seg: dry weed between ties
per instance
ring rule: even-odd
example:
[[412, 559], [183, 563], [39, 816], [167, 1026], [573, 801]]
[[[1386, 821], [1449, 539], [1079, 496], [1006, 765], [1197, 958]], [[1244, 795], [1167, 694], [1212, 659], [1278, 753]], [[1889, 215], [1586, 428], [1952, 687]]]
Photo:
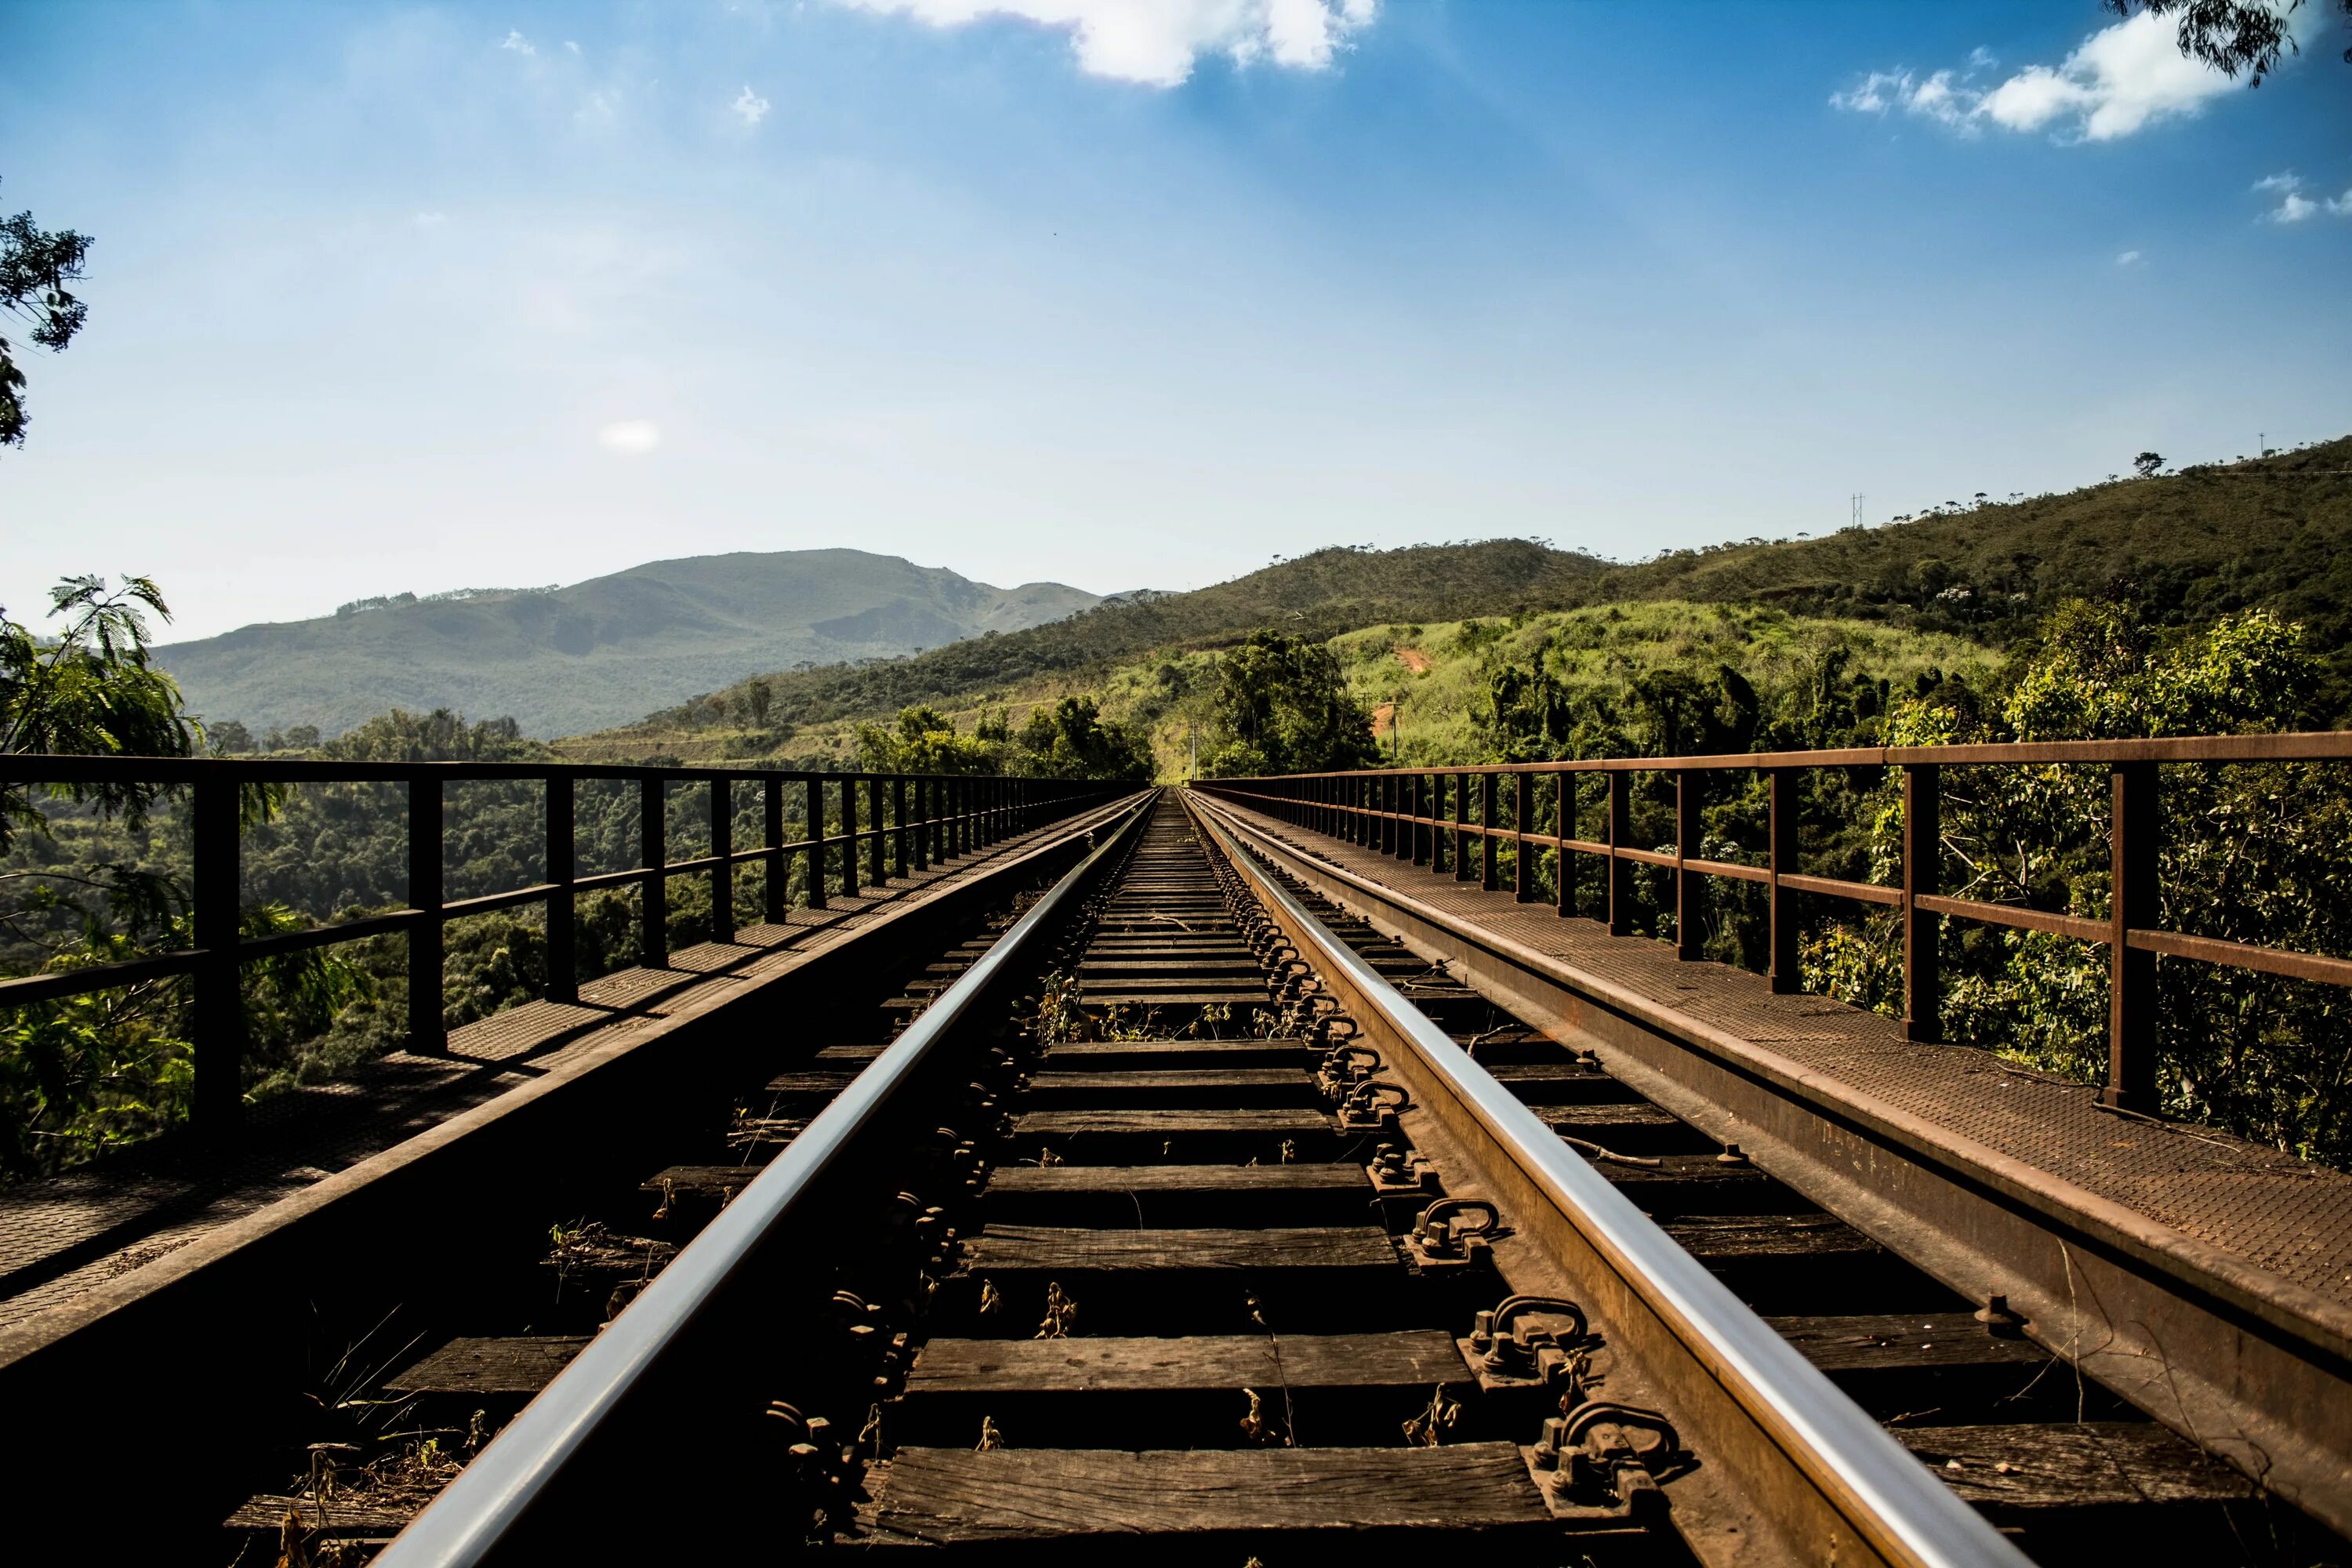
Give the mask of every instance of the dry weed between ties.
[[[341, 1509], [411, 1514], [421, 1510], [446, 1487], [488, 1438], [487, 1413], [477, 1410], [464, 1432], [450, 1429], [426, 1434], [396, 1435], [384, 1440], [409, 1439], [360, 1466], [343, 1467], [337, 1457], [361, 1451], [356, 1445], [338, 1443], [312, 1445], [310, 1470], [298, 1497], [301, 1506], [288, 1510], [281, 1523], [278, 1568], [337, 1568], [360, 1562], [375, 1551], [373, 1543], [320, 1540]], [[444, 1437], [459, 1439], [455, 1449], [444, 1446]]]

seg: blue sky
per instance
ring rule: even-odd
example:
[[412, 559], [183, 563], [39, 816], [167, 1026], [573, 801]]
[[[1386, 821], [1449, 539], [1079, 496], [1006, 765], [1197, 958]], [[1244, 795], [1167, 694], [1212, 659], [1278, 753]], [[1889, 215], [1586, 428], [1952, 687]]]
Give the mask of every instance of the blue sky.
[[1528, 535], [1627, 560], [1681, 544], [1836, 528], [1857, 490], [1873, 521], [1953, 498], [2067, 487], [2122, 469], [2141, 448], [2202, 459], [2352, 430], [2352, 74], [2326, 6], [2305, 6], [2305, 52], [2257, 92], [2214, 83], [2085, 0], [2000, 5], [1417, 3], [1402, 0], [744, 0], [674, 5], [14, 5], [0, 64], [0, 207], [94, 234], [88, 330], [63, 356], [31, 355], [29, 445], [0, 455], [0, 604], [23, 616], [66, 571], [151, 572], [180, 610], [175, 636], [317, 614], [364, 594], [568, 582], [666, 555], [844, 545], [902, 554], [1001, 584], [1049, 577], [1099, 590], [1200, 585], [1318, 545]]

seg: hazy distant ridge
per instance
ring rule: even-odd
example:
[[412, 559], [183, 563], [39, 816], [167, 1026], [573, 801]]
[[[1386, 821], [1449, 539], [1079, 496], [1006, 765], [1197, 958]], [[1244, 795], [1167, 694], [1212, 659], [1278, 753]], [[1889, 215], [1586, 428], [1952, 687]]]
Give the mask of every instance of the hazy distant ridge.
[[162, 647], [158, 658], [182, 683], [191, 710], [211, 720], [237, 719], [255, 730], [311, 723], [331, 736], [389, 708], [455, 707], [478, 718], [511, 714], [532, 734], [553, 735], [613, 725], [767, 669], [895, 656], [992, 632], [1018, 631], [1094, 606], [1099, 596], [1057, 583], [1031, 583], [1007, 590], [894, 557], [845, 550], [733, 553], [656, 562], [555, 590], [497, 590], [395, 602], [305, 621], [251, 626], [215, 637]]

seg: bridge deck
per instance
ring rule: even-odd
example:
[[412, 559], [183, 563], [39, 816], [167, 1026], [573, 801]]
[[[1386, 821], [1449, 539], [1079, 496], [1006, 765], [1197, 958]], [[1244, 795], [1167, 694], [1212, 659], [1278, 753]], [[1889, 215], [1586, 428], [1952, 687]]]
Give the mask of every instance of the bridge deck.
[[25, 1321], [547, 1072], [572, 1051], [610, 1037], [609, 1031], [661, 1020], [719, 988], [760, 979], [786, 961], [854, 935], [884, 910], [950, 885], [1059, 829], [1053, 825], [851, 896], [835, 889], [825, 909], [794, 908], [784, 923], [741, 926], [733, 943], [701, 943], [675, 951], [668, 970], [629, 967], [582, 985], [578, 1004], [530, 1001], [451, 1032], [446, 1058], [394, 1051], [331, 1081], [306, 1085], [248, 1107], [240, 1152], [226, 1174], [208, 1180], [178, 1169], [141, 1163], [137, 1152], [57, 1178], [0, 1188], [0, 1329]]
[[1285, 823], [1232, 800], [1223, 805], [1293, 848], [1680, 1014], [1702, 1026], [1766, 1047], [1801, 1067], [1835, 1094], [1841, 1087], [1894, 1107], [2241, 1259], [2256, 1269], [2340, 1306], [2352, 1306], [2352, 1176], [2202, 1126], [2121, 1118], [2096, 1106], [2094, 1089], [2047, 1076], [1971, 1047], [1913, 1044], [1895, 1020], [1817, 995], [1771, 994], [1765, 978], [1722, 963], [1678, 961], [1668, 942], [1612, 935], [1595, 920], [1559, 917], [1548, 903], [1518, 904], [1508, 889], [1497, 891]]

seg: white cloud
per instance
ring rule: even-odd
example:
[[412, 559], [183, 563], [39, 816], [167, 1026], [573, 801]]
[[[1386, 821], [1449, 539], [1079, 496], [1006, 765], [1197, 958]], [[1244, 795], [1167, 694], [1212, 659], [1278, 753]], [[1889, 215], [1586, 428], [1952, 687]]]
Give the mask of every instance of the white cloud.
[[627, 456], [641, 456], [651, 452], [660, 444], [661, 434], [657, 426], [648, 420], [628, 420], [609, 424], [598, 431], [597, 440], [607, 449]]
[[1976, 135], [1979, 129], [1973, 118], [1985, 93], [1969, 79], [1976, 74], [1974, 59], [1966, 74], [1945, 68], [1922, 79], [1908, 69], [1871, 72], [1850, 90], [1831, 95], [1830, 105], [1843, 110], [1884, 115], [1894, 109], [1942, 124], [1962, 135]]
[[955, 27], [986, 18], [1015, 18], [1068, 33], [1080, 68], [1089, 74], [1159, 87], [1173, 87], [1185, 82], [1202, 54], [1223, 53], [1241, 65], [1266, 59], [1282, 68], [1305, 70], [1327, 69], [1352, 36], [1374, 21], [1378, 0], [835, 0], [839, 3], [886, 15], [905, 16], [936, 27]]
[[537, 49], [519, 30], [510, 29], [509, 35], [497, 46], [501, 49], [515, 52], [527, 57], [536, 56]]
[[576, 41], [565, 40], [563, 46], [566, 50], [576, 56], [582, 54], [581, 47]]
[[771, 108], [770, 100], [759, 95], [747, 84], [730, 106], [731, 110], [748, 127], [755, 127], [765, 118]]
[[[2302, 176], [2291, 171], [2284, 171], [2255, 180], [2251, 188], [2254, 193], [2278, 195], [2279, 202], [2263, 215], [2268, 221], [2283, 224], [2301, 223], [2315, 216], [2323, 205], [2301, 194], [2305, 184]], [[2332, 199], [2326, 204], [2331, 213], [2340, 210]]]
[[2116, 266], [2128, 268], [2142, 264], [2143, 259], [2142, 252], [2137, 249], [2131, 249], [2121, 252], [2116, 258]]
[[2331, 216], [2352, 216], [2352, 188], [2347, 188], [2342, 196], [2327, 198], [2325, 204]]
[[429, 229], [440, 226], [447, 223], [447, 214], [437, 210], [418, 211], [415, 216], [414, 222], [418, 228]]
[[1882, 114], [1904, 98], [1912, 86], [1913, 79], [1909, 71], [1874, 71], [1868, 74], [1853, 89], [1832, 95], [1829, 100], [1832, 107], [1849, 111]]
[[1909, 112], [1969, 132], [1975, 129], [1968, 122], [1969, 89], [1955, 86], [1952, 71], [1937, 71], [1910, 89], [1905, 106]]
[[1830, 99], [1836, 109], [1882, 114], [1895, 107], [1967, 134], [1985, 122], [2020, 132], [2052, 132], [2063, 142], [2118, 140], [2167, 119], [2194, 115], [2210, 100], [2244, 85], [2179, 51], [2174, 24], [2151, 11], [2143, 11], [2090, 35], [2060, 65], [2030, 64], [1999, 82], [1982, 86], [1976, 79], [1999, 62], [1979, 47], [1959, 72], [1942, 70], [1920, 79], [1909, 69], [1871, 72], [1858, 86]]

